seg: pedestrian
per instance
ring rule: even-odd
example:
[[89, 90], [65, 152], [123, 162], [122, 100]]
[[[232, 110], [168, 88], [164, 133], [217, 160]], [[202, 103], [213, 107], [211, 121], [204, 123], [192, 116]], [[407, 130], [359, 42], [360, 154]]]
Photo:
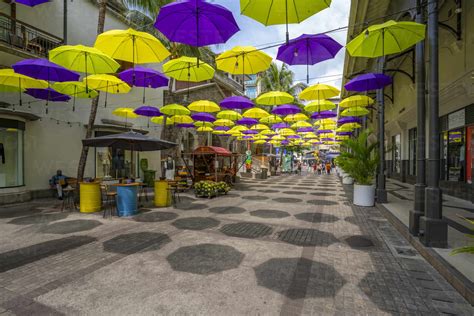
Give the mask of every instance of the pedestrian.
[[300, 176], [302, 172], [302, 165], [300, 161], [298, 161], [297, 164], [297, 172]]
[[328, 161], [326, 164], [326, 173], [329, 175], [331, 171], [331, 165]]
[[313, 170], [314, 174], [317, 174], [318, 170], [318, 163], [314, 163], [313, 166]]
[[56, 175], [53, 176], [49, 181], [51, 187], [56, 189], [57, 191], [58, 199], [61, 200], [63, 199], [63, 189], [67, 187], [68, 186], [67, 181], [67, 177], [62, 174], [62, 170], [57, 170]]

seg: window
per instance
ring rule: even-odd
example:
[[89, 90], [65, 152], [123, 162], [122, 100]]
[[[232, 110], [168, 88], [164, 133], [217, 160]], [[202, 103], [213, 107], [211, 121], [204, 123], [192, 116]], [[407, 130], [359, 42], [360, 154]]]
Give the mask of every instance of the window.
[[413, 128], [409, 130], [409, 174], [412, 175], [416, 175], [416, 163], [417, 155], [416, 157], [417, 141], [417, 128]]
[[23, 147], [24, 123], [19, 121], [6, 119], [0, 119], [0, 188], [20, 186], [24, 185], [23, 168]]
[[[138, 162], [137, 152], [134, 153], [132, 158], [132, 153], [133, 152], [113, 147], [96, 147], [96, 177], [99, 178], [123, 178], [133, 176], [131, 172], [132, 164], [132, 160], [133, 158], [133, 169], [135, 170], [134, 174], [137, 175], [137, 160]], [[98, 132], [95, 133], [95, 137], [115, 134], [110, 132]]]
[[466, 154], [465, 145], [465, 137], [464, 128], [459, 128], [447, 132], [447, 181], [457, 181], [461, 182], [465, 181], [465, 158]]
[[246, 93], [247, 97], [250, 97], [248, 98], [253, 99], [257, 97], [256, 88], [257, 87], [247, 87], [246, 89]]
[[401, 136], [402, 135], [398, 134], [392, 137], [392, 171], [395, 173], [400, 173], [401, 171], [401, 165], [400, 167], [401, 161]]

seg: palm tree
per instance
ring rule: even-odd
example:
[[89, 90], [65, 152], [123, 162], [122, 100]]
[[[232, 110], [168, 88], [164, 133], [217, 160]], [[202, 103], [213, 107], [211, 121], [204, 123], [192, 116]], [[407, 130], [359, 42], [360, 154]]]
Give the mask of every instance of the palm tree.
[[262, 92], [274, 91], [278, 91], [287, 92], [295, 97], [300, 83], [294, 84], [294, 73], [290, 70], [286, 64], [282, 64], [280, 69], [276, 63], [272, 62], [270, 66], [258, 79]]

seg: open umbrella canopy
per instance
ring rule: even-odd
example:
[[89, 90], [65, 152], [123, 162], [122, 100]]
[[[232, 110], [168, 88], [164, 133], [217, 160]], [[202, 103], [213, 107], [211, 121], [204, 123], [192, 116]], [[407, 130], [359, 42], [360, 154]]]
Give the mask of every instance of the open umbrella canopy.
[[302, 34], [302, 35], [289, 41], [290, 42], [279, 47], [278, 52], [277, 59], [289, 65], [313, 65], [322, 61], [334, 58], [342, 47], [339, 43], [329, 36], [325, 34]]
[[267, 54], [258, 50], [252, 46], [237, 46], [219, 55], [216, 59], [217, 68], [223, 71], [233, 74], [256, 74], [264, 71], [269, 68], [272, 61], [272, 58]]
[[354, 129], [361, 128], [361, 124], [355, 122], [353, 123], [347, 123], [340, 125], [340, 128], [347, 129]]
[[194, 125], [198, 127], [211, 127], [211, 129], [214, 125], [213, 123], [204, 121], [197, 121], [193, 123], [195, 124]]
[[204, 112], [209, 113], [218, 112], [221, 110], [219, 106], [215, 102], [207, 100], [198, 100], [200, 101], [195, 101], [191, 103], [188, 107], [189, 110], [197, 112]]
[[270, 129], [269, 128], [267, 125], [261, 124], [256, 124], [254, 125], [249, 129], [254, 130], [258, 130], [258, 131]]
[[340, 117], [337, 122], [340, 125], [347, 123], [362, 123], [362, 119], [358, 117], [354, 117], [348, 116], [346, 117]]
[[337, 117], [337, 114], [331, 111], [323, 111], [319, 112], [316, 112], [311, 115], [311, 119], [317, 119], [315, 120], [321, 119]]
[[41, 89], [32, 88], [30, 89], [26, 89], [26, 94], [27, 94], [37, 99], [45, 100], [55, 102], [65, 102], [70, 100], [71, 98], [67, 95], [62, 94], [56, 91], [51, 88]]
[[119, 60], [130, 62], [134, 64], [155, 63], [159, 63], [168, 57], [170, 53], [162, 43], [155, 37], [149, 33], [145, 32], [141, 32], [130, 28], [126, 30], [111, 30], [104, 32], [97, 36], [94, 47], [113, 58]]
[[213, 115], [205, 112], [200, 112], [198, 113], [193, 113], [191, 116], [193, 120], [197, 121], [214, 122], [216, 119]]
[[272, 114], [281, 115], [286, 115], [300, 113], [301, 111], [301, 110], [297, 105], [289, 104], [285, 104], [275, 107], [272, 111], [271, 110]]
[[28, 6], [33, 7], [37, 5], [45, 3], [51, 1], [49, 0], [15, 0], [16, 3], [19, 3]]
[[15, 73], [13, 69], [0, 69], [0, 85], [10, 86], [11, 87], [15, 87], [21, 90], [29, 88], [40, 89], [44, 89], [48, 88], [48, 83], [43, 80], [39, 80], [20, 74]]
[[248, 129], [247, 128], [247, 127], [239, 125], [232, 127], [230, 131], [233, 132], [241, 132]]
[[131, 86], [150, 88], [157, 88], [167, 86], [169, 81], [167, 77], [158, 71], [150, 68], [140, 67], [136, 67], [125, 70], [119, 73], [119, 78]]
[[180, 123], [175, 125], [177, 126], [175, 127], [184, 128], [195, 128], [194, 124], [192, 123]]
[[235, 125], [235, 124], [232, 120], [226, 119], [219, 119], [215, 121], [214, 120], [214, 125], [218, 127], [231, 127]]
[[264, 130], [263, 129], [260, 133], [261, 135], [268, 136], [276, 135], [277, 133], [275, 131], [268, 129]]
[[363, 74], [358, 76], [346, 83], [344, 87], [347, 91], [351, 91], [362, 92], [372, 90], [381, 89], [388, 85], [392, 84], [392, 79], [391, 77], [381, 73], [369, 73]]
[[301, 128], [297, 128], [296, 132], [299, 133], [304, 133], [313, 132], [314, 128], [313, 130], [313, 127], [299, 127]]
[[293, 123], [291, 126], [291, 128], [295, 129], [307, 127], [310, 128], [312, 127], [312, 124], [308, 122], [304, 121], [300, 121]]
[[242, 115], [239, 113], [235, 111], [231, 110], [227, 110], [217, 113], [216, 117], [220, 119], [225, 119], [233, 121], [236, 121], [242, 119]]
[[134, 118], [132, 119], [138, 118], [138, 115], [134, 113], [134, 109], [132, 108], [127, 108], [121, 107], [116, 109], [111, 113], [114, 115], [128, 119], [129, 118]]
[[254, 130], [249, 129], [241, 131], [243, 133], [241, 134], [250, 135], [255, 135], [259, 133], [258, 130]]
[[118, 148], [126, 150], [141, 151], [152, 151], [169, 149], [178, 145], [172, 142], [165, 141], [148, 137], [139, 133], [131, 132], [126, 133], [118, 134], [114, 134], [103, 136], [86, 139], [82, 140], [83, 146], [94, 147], [111, 147]]
[[178, 115], [188, 115], [192, 112], [190, 110], [183, 106], [178, 104], [169, 104], [160, 108], [160, 112], [164, 114], [169, 116]]
[[273, 130], [279, 129], [286, 128], [290, 127], [290, 125], [284, 122], [280, 122], [280, 123], [273, 124], [272, 127]]
[[193, 124], [194, 122], [193, 118], [187, 115], [174, 115], [176, 116], [171, 116], [169, 119], [172, 123], [177, 124]]
[[142, 106], [140, 107], [135, 109], [134, 112], [136, 114], [142, 116], [148, 117], [152, 117], [161, 116], [162, 114], [159, 110], [158, 108], [150, 106]]
[[214, 128], [214, 131], [229, 131], [230, 129], [230, 127], [228, 126], [219, 126], [221, 125], [217, 126], [217, 124]]
[[236, 121], [236, 124], [239, 125], [244, 125], [248, 126], [256, 124], [259, 122], [258, 120], [253, 118], [249, 118], [243, 117], [243, 118]]
[[91, 75], [84, 78], [84, 82], [93, 89], [103, 91], [108, 93], [117, 94], [127, 93], [132, 89], [129, 85], [120, 79], [115, 76], [111, 75], [103, 74], [94, 74], [96, 75]]
[[[153, 117], [149, 120], [153, 123], [162, 125], [164, 122], [164, 120], [165, 116], [161, 116], [157, 117]], [[166, 117], [166, 125], [172, 125], [175, 123], [170, 119], [172, 118]], [[194, 123], [193, 126], [194, 128]]]
[[197, 47], [206, 46], [215, 44], [224, 43], [237, 32], [239, 28], [233, 16], [231, 11], [222, 6], [199, 0], [183, 0], [165, 5], [160, 10], [154, 26], [171, 41], [185, 44]]
[[211, 127], [206, 126], [203, 126], [199, 127], [196, 129], [198, 133], [199, 132], [212, 132], [213, 130], [213, 128]]
[[290, 103], [294, 101], [294, 97], [288, 93], [287, 92], [277, 91], [269, 91], [271, 92], [264, 93], [257, 97], [256, 102], [258, 104], [273, 106], [274, 105], [278, 105]]
[[262, 109], [258, 108], [253, 108], [244, 112], [242, 115], [244, 117], [250, 118], [259, 119], [269, 116], [270, 114], [266, 111]]
[[340, 90], [332, 86], [324, 84], [316, 84], [306, 88], [299, 94], [299, 98], [303, 100], [309, 100], [307, 101], [316, 100], [322, 100], [331, 98], [339, 95], [340, 94]]
[[16, 73], [22, 74], [36, 79], [40, 79], [48, 81], [54, 81], [58, 82], [67, 81], [75, 81], [79, 80], [80, 75], [61, 66], [51, 62], [46, 59], [24, 59], [12, 65], [12, 67]]
[[305, 111], [310, 112], [321, 112], [331, 110], [336, 108], [336, 104], [328, 100], [316, 100], [311, 102], [304, 107]]
[[260, 119], [259, 122], [263, 124], [274, 124], [279, 123], [283, 121], [281, 117], [277, 115], [274, 114]]
[[54, 63], [58, 64], [68, 69], [89, 74], [96, 74], [115, 73], [120, 66], [115, 60], [101, 51], [93, 47], [89, 47], [82, 45], [64, 45], [49, 51], [49, 60]]
[[302, 113], [296, 113], [298, 114], [293, 114], [287, 115], [284, 119], [285, 122], [292, 122], [305, 121], [310, 119], [304, 114]]
[[60, 93], [68, 95], [77, 98], [94, 98], [98, 96], [98, 92], [92, 89], [87, 89], [85, 83], [77, 81], [68, 81], [64, 82], [55, 82], [52, 86], [53, 89]]
[[368, 106], [374, 103], [373, 99], [367, 96], [363, 95], [356, 95], [346, 98], [340, 102], [339, 106], [343, 108], [356, 107], [361, 107]]
[[166, 62], [163, 66], [163, 70], [166, 75], [171, 77], [177, 80], [183, 81], [194, 82], [198, 82], [212, 79], [214, 75], [215, 71], [211, 66], [203, 62], [198, 63], [196, 58], [184, 56]]
[[369, 110], [364, 107], [356, 106], [352, 107], [350, 107], [346, 109], [339, 114], [342, 116], [364, 116], [369, 114], [370, 113]]
[[280, 129], [278, 133], [280, 134], [278, 135], [285, 136], [294, 135], [296, 134], [295, 131], [289, 128], [282, 128], [284, 129]]
[[239, 109], [241, 110], [251, 108], [255, 105], [254, 104], [251, 100], [246, 97], [240, 96], [231, 96], [233, 97], [228, 97], [223, 100], [219, 103], [222, 108], [231, 109]]
[[411, 47], [425, 38], [426, 25], [420, 23], [404, 21], [398, 22], [392, 20], [379, 24], [370, 26], [346, 45], [346, 49], [351, 56], [374, 58], [401, 52]]

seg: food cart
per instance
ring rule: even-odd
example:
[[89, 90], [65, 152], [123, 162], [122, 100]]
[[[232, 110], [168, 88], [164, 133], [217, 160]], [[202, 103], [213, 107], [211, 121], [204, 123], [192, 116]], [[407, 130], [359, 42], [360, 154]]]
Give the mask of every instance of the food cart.
[[205, 180], [209, 180], [217, 182], [224, 181], [230, 184], [235, 175], [237, 170], [237, 156], [233, 154], [225, 148], [212, 146], [202, 146], [197, 148], [193, 151], [194, 183]]

